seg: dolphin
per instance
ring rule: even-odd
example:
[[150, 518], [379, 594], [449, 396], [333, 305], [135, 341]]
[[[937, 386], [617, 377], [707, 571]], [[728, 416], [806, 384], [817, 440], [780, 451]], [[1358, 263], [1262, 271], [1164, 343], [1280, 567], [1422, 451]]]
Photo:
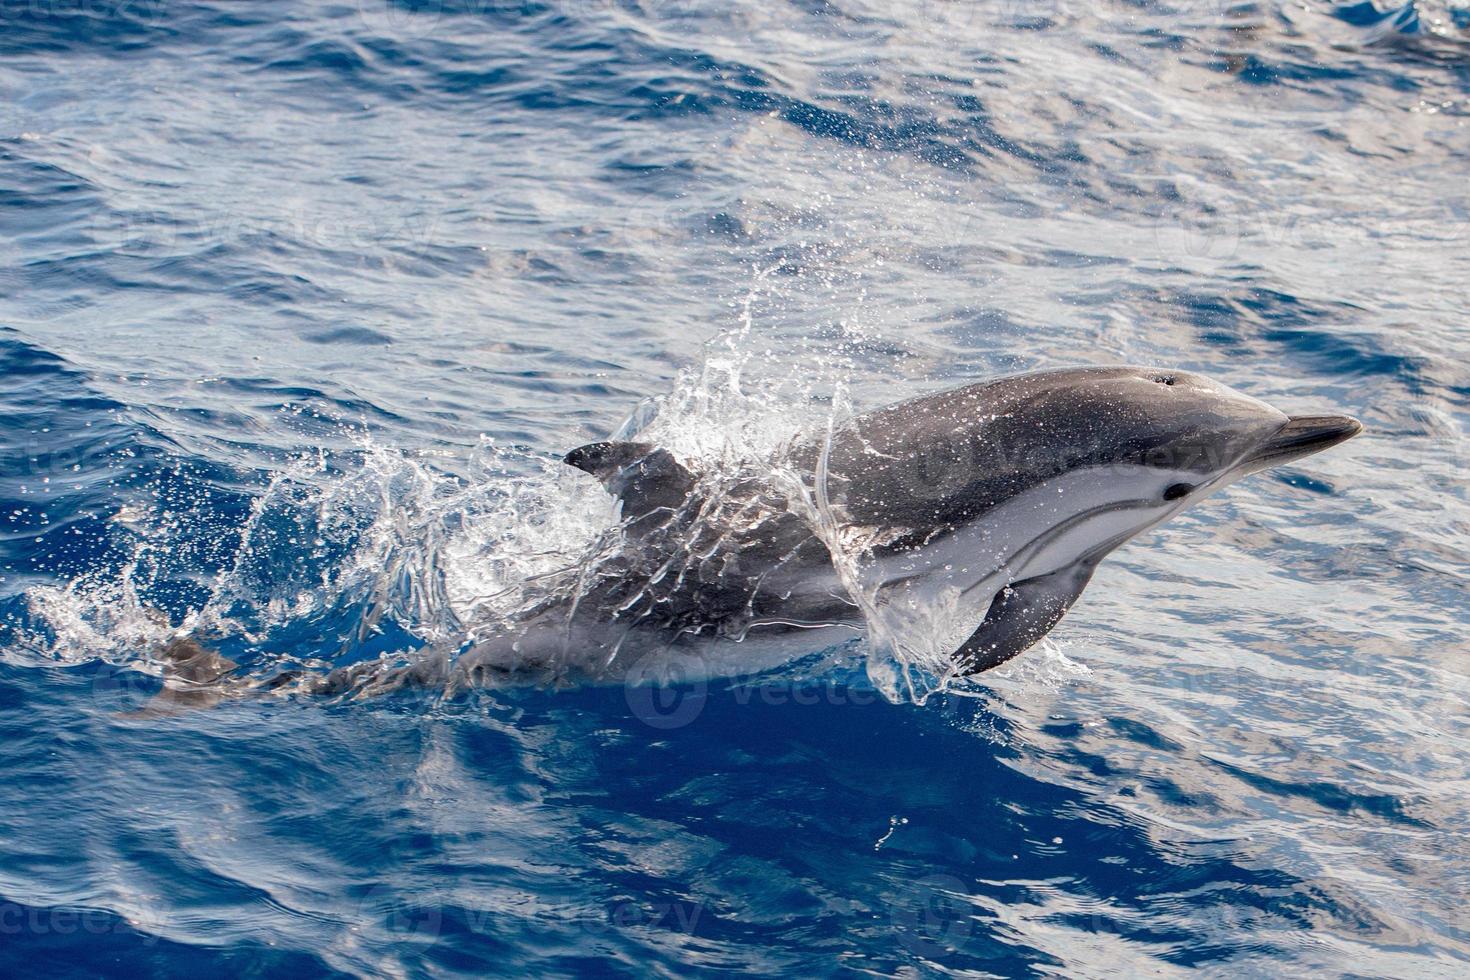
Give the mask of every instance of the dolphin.
[[[782, 453], [740, 470], [677, 457], [667, 449], [643, 442], [597, 442], [570, 451], [564, 462], [596, 478], [619, 503], [620, 521], [589, 558], [548, 581], [519, 615], [485, 628], [454, 655], [432, 652], [410, 665], [389, 670], [362, 663], [301, 681], [297, 688], [323, 694], [361, 694], [441, 682], [451, 690], [514, 683], [642, 682], [745, 673], [868, 635], [881, 621], [920, 624], [927, 645], [943, 651], [943, 662], [926, 666], [946, 676], [974, 675], [1009, 661], [1048, 634], [1082, 594], [1101, 560], [1124, 543], [1245, 476], [1325, 450], [1361, 432], [1360, 422], [1344, 415], [1292, 415], [1195, 373], [1152, 368], [1095, 366], [1041, 371], [990, 380], [901, 402], [792, 441]], [[939, 604], [943, 615], [906, 619], [898, 614]]]
[[[833, 646], [870, 630], [873, 614], [944, 599], [947, 615], [936, 625], [953, 674], [970, 675], [997, 667], [1042, 639], [1079, 598], [1101, 560], [1123, 543], [1247, 475], [1319, 452], [1361, 432], [1360, 422], [1343, 415], [1289, 415], [1196, 373], [1140, 367], [1087, 367], [1044, 371], [991, 380], [898, 403], [799, 441], [764, 469], [713, 477], [663, 448], [639, 442], [600, 442], [571, 450], [564, 461], [598, 479], [620, 502], [622, 523], [607, 555], [568, 592], [479, 641], [451, 665], [451, 684], [475, 685], [531, 673], [543, 681], [622, 680], [653, 663], [677, 665], [681, 675], [747, 670], [768, 653], [776, 660]], [[857, 553], [868, 602], [841, 572]]]

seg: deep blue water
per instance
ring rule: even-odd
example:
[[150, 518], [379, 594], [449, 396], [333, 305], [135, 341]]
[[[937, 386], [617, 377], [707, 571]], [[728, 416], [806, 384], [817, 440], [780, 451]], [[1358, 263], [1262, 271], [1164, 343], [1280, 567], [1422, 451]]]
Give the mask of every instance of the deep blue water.
[[[1470, 571], [1470, 318], [1470, 7], [1280, 2], [622, 0], [237, 3], [148, 0], [0, 0], [0, 803], [0, 974], [15, 976], [904, 974], [1458, 977], [1470, 972]], [[160, 688], [159, 643], [186, 628], [253, 673], [414, 659], [585, 546], [612, 515], [600, 489], [556, 461], [572, 445], [643, 425], [684, 449], [765, 445], [845, 404], [862, 408], [1008, 371], [1089, 362], [1157, 363], [1197, 370], [1291, 410], [1351, 412], [1368, 431], [1336, 451], [1249, 480], [1119, 551], [1048, 642], [974, 684], [916, 701], [877, 690], [857, 647], [708, 683], [328, 699], [282, 694], [138, 716]]]

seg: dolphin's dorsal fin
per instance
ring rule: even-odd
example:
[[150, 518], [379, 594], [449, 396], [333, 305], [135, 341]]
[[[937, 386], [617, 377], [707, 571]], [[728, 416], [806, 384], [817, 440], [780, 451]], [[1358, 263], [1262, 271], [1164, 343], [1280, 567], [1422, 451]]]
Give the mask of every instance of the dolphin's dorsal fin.
[[606, 441], [587, 444], [572, 450], [563, 457], [563, 461], [596, 477], [606, 485], [617, 478], [619, 470], [643, 460], [656, 452], [656, 447], [648, 443]]
[[674, 509], [683, 504], [693, 489], [696, 481], [693, 475], [666, 450], [647, 443], [625, 442], [597, 442], [574, 449], [564, 457], [564, 462], [597, 477], [611, 494], [621, 500], [623, 519], [636, 521], [659, 509]]

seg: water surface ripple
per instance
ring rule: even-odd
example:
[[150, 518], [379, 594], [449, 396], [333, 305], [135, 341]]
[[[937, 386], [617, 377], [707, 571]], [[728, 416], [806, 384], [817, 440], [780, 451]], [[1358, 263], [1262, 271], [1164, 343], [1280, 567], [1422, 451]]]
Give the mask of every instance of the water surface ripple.
[[[734, 0], [315, 0], [287, 5], [0, 0], [0, 738], [0, 972], [9, 975], [678, 976], [726, 972], [911, 975], [1463, 976], [1470, 968], [1470, 728], [1467, 724], [1470, 413], [1470, 9], [1460, 0], [1407, 3], [1054, 0]], [[1290, 410], [1351, 412], [1368, 431], [1341, 449], [1247, 481], [1118, 552], [1050, 641], [969, 689], [896, 704], [873, 688], [858, 650], [822, 651], [778, 671], [665, 688], [506, 689], [447, 699], [432, 691], [358, 700], [267, 697], [138, 717], [159, 686], [158, 640], [188, 623], [249, 671], [414, 659], [584, 548], [612, 518], [601, 491], [555, 461], [566, 449], [616, 430], [632, 412], [686, 452], [768, 445], [846, 403], [861, 408], [1003, 372], [1088, 362], [1151, 362], [1198, 370]]]

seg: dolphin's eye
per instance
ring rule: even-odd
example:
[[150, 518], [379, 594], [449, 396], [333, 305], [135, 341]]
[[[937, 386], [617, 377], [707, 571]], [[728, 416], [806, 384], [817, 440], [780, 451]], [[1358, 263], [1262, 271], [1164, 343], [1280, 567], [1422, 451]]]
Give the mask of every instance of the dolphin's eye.
[[1194, 490], [1194, 486], [1186, 483], [1177, 483], [1171, 485], [1164, 490], [1163, 495], [1163, 499], [1167, 501], [1171, 501], [1179, 499], [1187, 495]]
[[1154, 380], [1158, 383], [1168, 386], [1172, 386], [1176, 383], [1176, 379], [1174, 377], [1165, 375], [1157, 377]]

